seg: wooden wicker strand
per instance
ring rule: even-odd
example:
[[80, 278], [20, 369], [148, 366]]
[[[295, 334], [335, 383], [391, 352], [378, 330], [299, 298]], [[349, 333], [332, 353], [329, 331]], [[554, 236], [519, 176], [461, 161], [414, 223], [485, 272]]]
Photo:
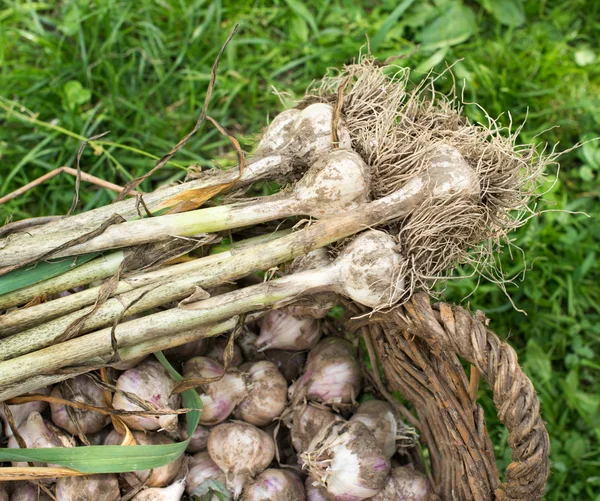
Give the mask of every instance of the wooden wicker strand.
[[[515, 351], [487, 328], [487, 319], [480, 311], [472, 315], [463, 308], [444, 304], [430, 305], [427, 295], [417, 294], [403, 307], [384, 314], [379, 313], [360, 319], [353, 324], [363, 335], [371, 337], [382, 364], [391, 390], [398, 390], [415, 406], [422, 429], [422, 435], [430, 451], [433, 476], [438, 493], [444, 501], [532, 501], [541, 500], [549, 472], [549, 439], [540, 415], [539, 401], [531, 382], [519, 366]], [[500, 483], [490, 439], [485, 428], [483, 409], [472, 401], [470, 385], [458, 357], [470, 362], [490, 386], [499, 418], [509, 430], [508, 443], [513, 452], [512, 462], [507, 469], [504, 482]], [[352, 305], [353, 313], [365, 313], [362, 309]]]

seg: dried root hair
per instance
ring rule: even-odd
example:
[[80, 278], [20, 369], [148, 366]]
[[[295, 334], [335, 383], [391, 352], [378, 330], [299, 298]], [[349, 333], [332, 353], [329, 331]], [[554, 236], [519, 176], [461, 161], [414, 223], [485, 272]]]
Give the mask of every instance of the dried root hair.
[[411, 178], [427, 168], [432, 151], [442, 142], [457, 149], [479, 177], [482, 200], [474, 201], [456, 197], [431, 199], [391, 230], [398, 235], [399, 249], [406, 259], [408, 272], [405, 276], [406, 301], [417, 288], [432, 293], [437, 283], [454, 277], [454, 270], [461, 265], [470, 265], [474, 272], [496, 283], [504, 290], [506, 283], [512, 280], [504, 275], [497, 258], [500, 247], [508, 241], [507, 235], [536, 214], [534, 203], [546, 168], [557, 161], [558, 154], [553, 151], [539, 150], [534, 144], [518, 145], [516, 141], [523, 125], [512, 131], [512, 119], [508, 127], [503, 127], [486, 113], [487, 124], [472, 124], [463, 114], [464, 101], [456, 96], [454, 85], [449, 95], [440, 93], [435, 87], [438, 76], [430, 75], [418, 84], [412, 84], [407, 68], [381, 65], [371, 55], [364, 55], [355, 63], [344, 66], [338, 73], [324, 78], [309, 89], [300, 107], [319, 101], [334, 103], [341, 97], [342, 101], [341, 111], [353, 142], [353, 147], [372, 168], [373, 176], [372, 192], [375, 198], [383, 197], [397, 190]]

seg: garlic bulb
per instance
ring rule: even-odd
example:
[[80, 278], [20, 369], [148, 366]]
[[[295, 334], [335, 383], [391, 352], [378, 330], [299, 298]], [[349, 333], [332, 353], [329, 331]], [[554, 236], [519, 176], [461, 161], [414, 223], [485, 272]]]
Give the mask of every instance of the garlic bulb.
[[306, 501], [328, 501], [329, 499], [327, 496], [327, 491], [316, 482], [309, 476], [305, 480], [305, 485]]
[[386, 484], [390, 470], [390, 464], [387, 458], [382, 454], [380, 446], [370, 430], [362, 422], [352, 422], [340, 423], [334, 422], [327, 426], [314, 438], [309, 447], [301, 456], [311, 476], [326, 488], [329, 497], [334, 501], [360, 500], [372, 497], [378, 493]]
[[[110, 416], [91, 411], [83, 410], [72, 408], [68, 410], [66, 406], [61, 404], [51, 403], [51, 416], [53, 423], [74, 435], [92, 433], [98, 432], [110, 423]], [[75, 402], [84, 403], [100, 407], [104, 407], [103, 396], [103, 390], [91, 379], [85, 375], [80, 375], [63, 382], [54, 387], [51, 393], [52, 397], [63, 399]]]
[[258, 351], [256, 344], [256, 340], [258, 339], [258, 335], [251, 331], [249, 328], [245, 327], [242, 331], [242, 333], [237, 337], [236, 342], [239, 346], [243, 355], [246, 360], [256, 361], [265, 359], [264, 355]]
[[185, 486], [185, 479], [179, 479], [168, 487], [160, 488], [151, 488], [142, 490], [132, 498], [132, 501], [179, 501], [183, 497]]
[[165, 350], [164, 354], [167, 359], [172, 362], [184, 362], [194, 357], [205, 355], [208, 343], [206, 338], [199, 338], [199, 339]]
[[271, 122], [263, 134], [256, 150], [257, 155], [266, 155], [274, 153], [287, 143], [290, 138], [290, 130], [292, 129], [300, 114], [300, 110], [292, 108], [279, 113]]
[[0, 485], [0, 501], [10, 501], [9, 498], [8, 484], [6, 482], [1, 484]]
[[373, 501], [394, 501], [399, 499], [407, 501], [428, 501], [433, 498], [434, 492], [432, 487], [429, 481], [425, 475], [413, 469], [405, 467], [398, 467], [393, 469], [389, 478], [385, 486], [377, 495], [372, 498]]
[[341, 417], [333, 413], [329, 408], [322, 406], [309, 403], [307, 404], [301, 404], [296, 407], [292, 416], [292, 423], [290, 432], [292, 444], [298, 453], [306, 450], [313, 439], [321, 430], [334, 421], [345, 421]]
[[[16, 405], [10, 405], [8, 406], [13, 418], [15, 424], [17, 428], [26, 421], [29, 415], [34, 412], [42, 413], [48, 406], [48, 403], [43, 401], [35, 401]], [[7, 438], [9, 438], [13, 436], [12, 430], [9, 425], [4, 412], [4, 406], [0, 405], [0, 418], [5, 422], [4, 431]], [[50, 395], [52, 387], [44, 387], [26, 394], [37, 394]]]
[[117, 475], [113, 474], [98, 474], [100, 475], [79, 476], [59, 478], [56, 483], [56, 492], [55, 490], [56, 501], [119, 501], [121, 498]]
[[[205, 450], [207, 446], [210, 430], [204, 426], [198, 425], [195, 430], [189, 443], [186, 449], [186, 453], [193, 454]], [[182, 440], [187, 440], [188, 438], [187, 425], [182, 422], [179, 426], [179, 434]]]
[[211, 458], [225, 473], [227, 487], [234, 493], [234, 499], [238, 498], [246, 481], [266, 469], [273, 459], [275, 454], [275, 445], [273, 439], [266, 433], [253, 425], [241, 422], [232, 422], [219, 425], [212, 429], [209, 437], [208, 450]]
[[4, 486], [7, 494], [9, 484], [6, 483], [0, 484], [0, 501], [53, 501], [45, 492], [32, 482], [24, 481], [17, 481], [12, 483], [10, 493], [10, 497], [3, 498], [1, 493]]
[[252, 481], [245, 485], [241, 499], [243, 501], [306, 501], [304, 486], [298, 475], [289, 470], [269, 468], [262, 472]]
[[296, 317], [283, 310], [276, 309], [268, 312], [262, 317], [260, 324], [260, 335], [256, 342], [259, 351], [263, 351], [267, 349], [276, 349], [300, 351], [312, 349], [318, 342], [322, 334], [319, 321], [313, 318], [308, 317], [302, 318]]
[[185, 363], [183, 367], [183, 377], [213, 378], [223, 376], [219, 380], [203, 385], [199, 391], [203, 406], [199, 424], [210, 426], [217, 424], [227, 419], [234, 409], [248, 394], [247, 375], [235, 369], [231, 369], [224, 373], [223, 367], [216, 361], [207, 357], [195, 357]]
[[287, 382], [274, 363], [267, 361], [258, 361], [242, 365], [241, 369], [248, 373], [250, 377], [250, 390], [244, 399], [239, 403], [234, 412], [235, 418], [257, 426], [265, 426], [281, 415], [286, 406], [287, 394]]
[[[174, 461], [165, 465], [149, 470], [140, 470], [133, 472], [140, 482], [144, 482], [147, 487], [163, 487], [171, 483], [176, 477], [181, 467], [184, 458], [182, 454]], [[138, 445], [165, 445], [175, 443], [171, 439], [161, 433], [133, 431], [133, 435]], [[121, 445], [124, 437], [114, 430], [112, 430], [105, 439], [104, 445]]]
[[327, 404], [345, 404], [352, 403], [360, 391], [361, 379], [361, 371], [360, 366], [355, 356], [355, 350], [349, 342], [339, 338], [330, 337], [323, 340], [309, 353], [304, 374], [294, 385], [290, 386], [290, 398], [298, 402], [303, 397]]
[[[151, 359], [147, 359], [134, 368], [123, 372], [117, 381], [116, 387], [120, 390], [134, 394], [141, 399], [149, 402], [160, 408], [167, 409], [178, 409], [180, 405], [180, 396], [172, 393], [175, 386], [175, 382], [159, 362]], [[120, 416], [130, 428], [137, 430], [153, 430], [164, 429], [168, 431], [176, 431], [178, 422], [178, 415], [146, 416]], [[115, 393], [113, 397], [113, 407], [120, 410], [139, 411], [143, 409], [131, 401], [121, 393]]]
[[[25, 442], [28, 448], [32, 449], [39, 448], [68, 447], [76, 447], [76, 442], [72, 437], [68, 436], [61, 430], [46, 420], [37, 412], [33, 412], [28, 416], [27, 420], [18, 427], [18, 432]], [[13, 436], [9, 438], [7, 448], [20, 448], [15, 437]], [[12, 462], [13, 466], [27, 466], [27, 462]], [[42, 463], [33, 463], [36, 465], [46, 465]]]
[[369, 400], [360, 405], [350, 420], [351, 421], [359, 421], [366, 425], [372, 432], [375, 438], [382, 448], [383, 454], [389, 459], [396, 453], [396, 437], [398, 429], [398, 425], [396, 417], [390, 404], [380, 400]]
[[[221, 364], [224, 364], [224, 352], [228, 342], [228, 337], [217, 337], [210, 340], [205, 356], [213, 359], [217, 361]], [[242, 364], [243, 360], [241, 351], [238, 345], [234, 342], [233, 349], [233, 356], [229, 367], [237, 367]]]
[[277, 350], [265, 350], [262, 354], [265, 359], [275, 364], [288, 383], [295, 381], [301, 374], [304, 368], [307, 356], [304, 352]]
[[198, 453], [191, 457], [188, 466], [188, 473], [186, 477], [186, 492], [191, 496], [205, 496], [211, 493], [218, 493], [231, 500], [231, 494], [225, 485], [225, 474], [211, 458], [207, 451], [203, 451]]

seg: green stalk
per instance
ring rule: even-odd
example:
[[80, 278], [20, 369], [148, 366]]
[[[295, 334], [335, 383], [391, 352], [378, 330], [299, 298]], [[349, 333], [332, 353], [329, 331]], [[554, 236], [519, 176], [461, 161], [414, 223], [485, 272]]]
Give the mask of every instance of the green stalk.
[[[5, 337], [25, 329], [30, 328], [95, 303], [101, 287], [94, 287], [67, 296], [26, 308], [13, 311], [0, 317], [0, 338]], [[143, 273], [139, 273], [127, 277], [119, 282], [114, 294], [122, 294], [145, 285], [156, 284], [165, 280], [172, 280], [176, 277], [195, 272], [207, 264], [226, 255], [230, 256], [243, 248], [267, 241], [271, 241], [289, 234], [292, 230], [282, 230], [254, 237], [232, 244], [230, 250], [224, 251], [222, 256], [217, 259], [217, 254]], [[79, 268], [73, 270], [65, 275], [52, 280], [50, 284], [40, 283], [25, 290], [13, 292], [8, 298], [0, 297], [0, 308], [11, 301], [15, 301], [17, 297], [21, 300], [30, 296], [35, 297], [49, 290], [57, 290], [61, 291], [71, 288], [74, 281], [80, 282], [92, 276], [96, 279], [103, 278], [114, 275], [125, 256], [121, 250], [82, 266], [88, 267], [79, 273]], [[17, 296], [17, 292], [22, 293]]]

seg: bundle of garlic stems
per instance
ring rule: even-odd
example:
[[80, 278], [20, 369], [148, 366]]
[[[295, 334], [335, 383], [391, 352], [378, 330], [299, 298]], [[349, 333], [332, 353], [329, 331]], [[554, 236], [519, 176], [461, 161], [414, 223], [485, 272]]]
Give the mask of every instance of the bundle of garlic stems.
[[[442, 147], [443, 154], [433, 157], [429, 168], [391, 195], [359, 206], [353, 211], [334, 218], [324, 219], [305, 229], [273, 241], [244, 249], [237, 253], [222, 258], [218, 255], [196, 260], [193, 273], [191, 263], [186, 263], [184, 273], [171, 276], [169, 281], [160, 285], [153, 283], [125, 293], [120, 297], [107, 300], [83, 325], [83, 331], [89, 331], [102, 326], [111, 324], [123, 314], [123, 304], [131, 304], [127, 309], [128, 316], [174, 301], [182, 299], [194, 292], [196, 286], [207, 287], [242, 277], [252, 272], [267, 269], [370, 227], [399, 218], [405, 217], [426, 199], [446, 195], [470, 198], [479, 197], [479, 184], [476, 175], [455, 151], [450, 155], [447, 147]], [[51, 345], [62, 336], [68, 326], [81, 316], [82, 312], [74, 312], [0, 341], [0, 356], [5, 360]], [[455, 162], [449, 162], [447, 158], [453, 158]]]

